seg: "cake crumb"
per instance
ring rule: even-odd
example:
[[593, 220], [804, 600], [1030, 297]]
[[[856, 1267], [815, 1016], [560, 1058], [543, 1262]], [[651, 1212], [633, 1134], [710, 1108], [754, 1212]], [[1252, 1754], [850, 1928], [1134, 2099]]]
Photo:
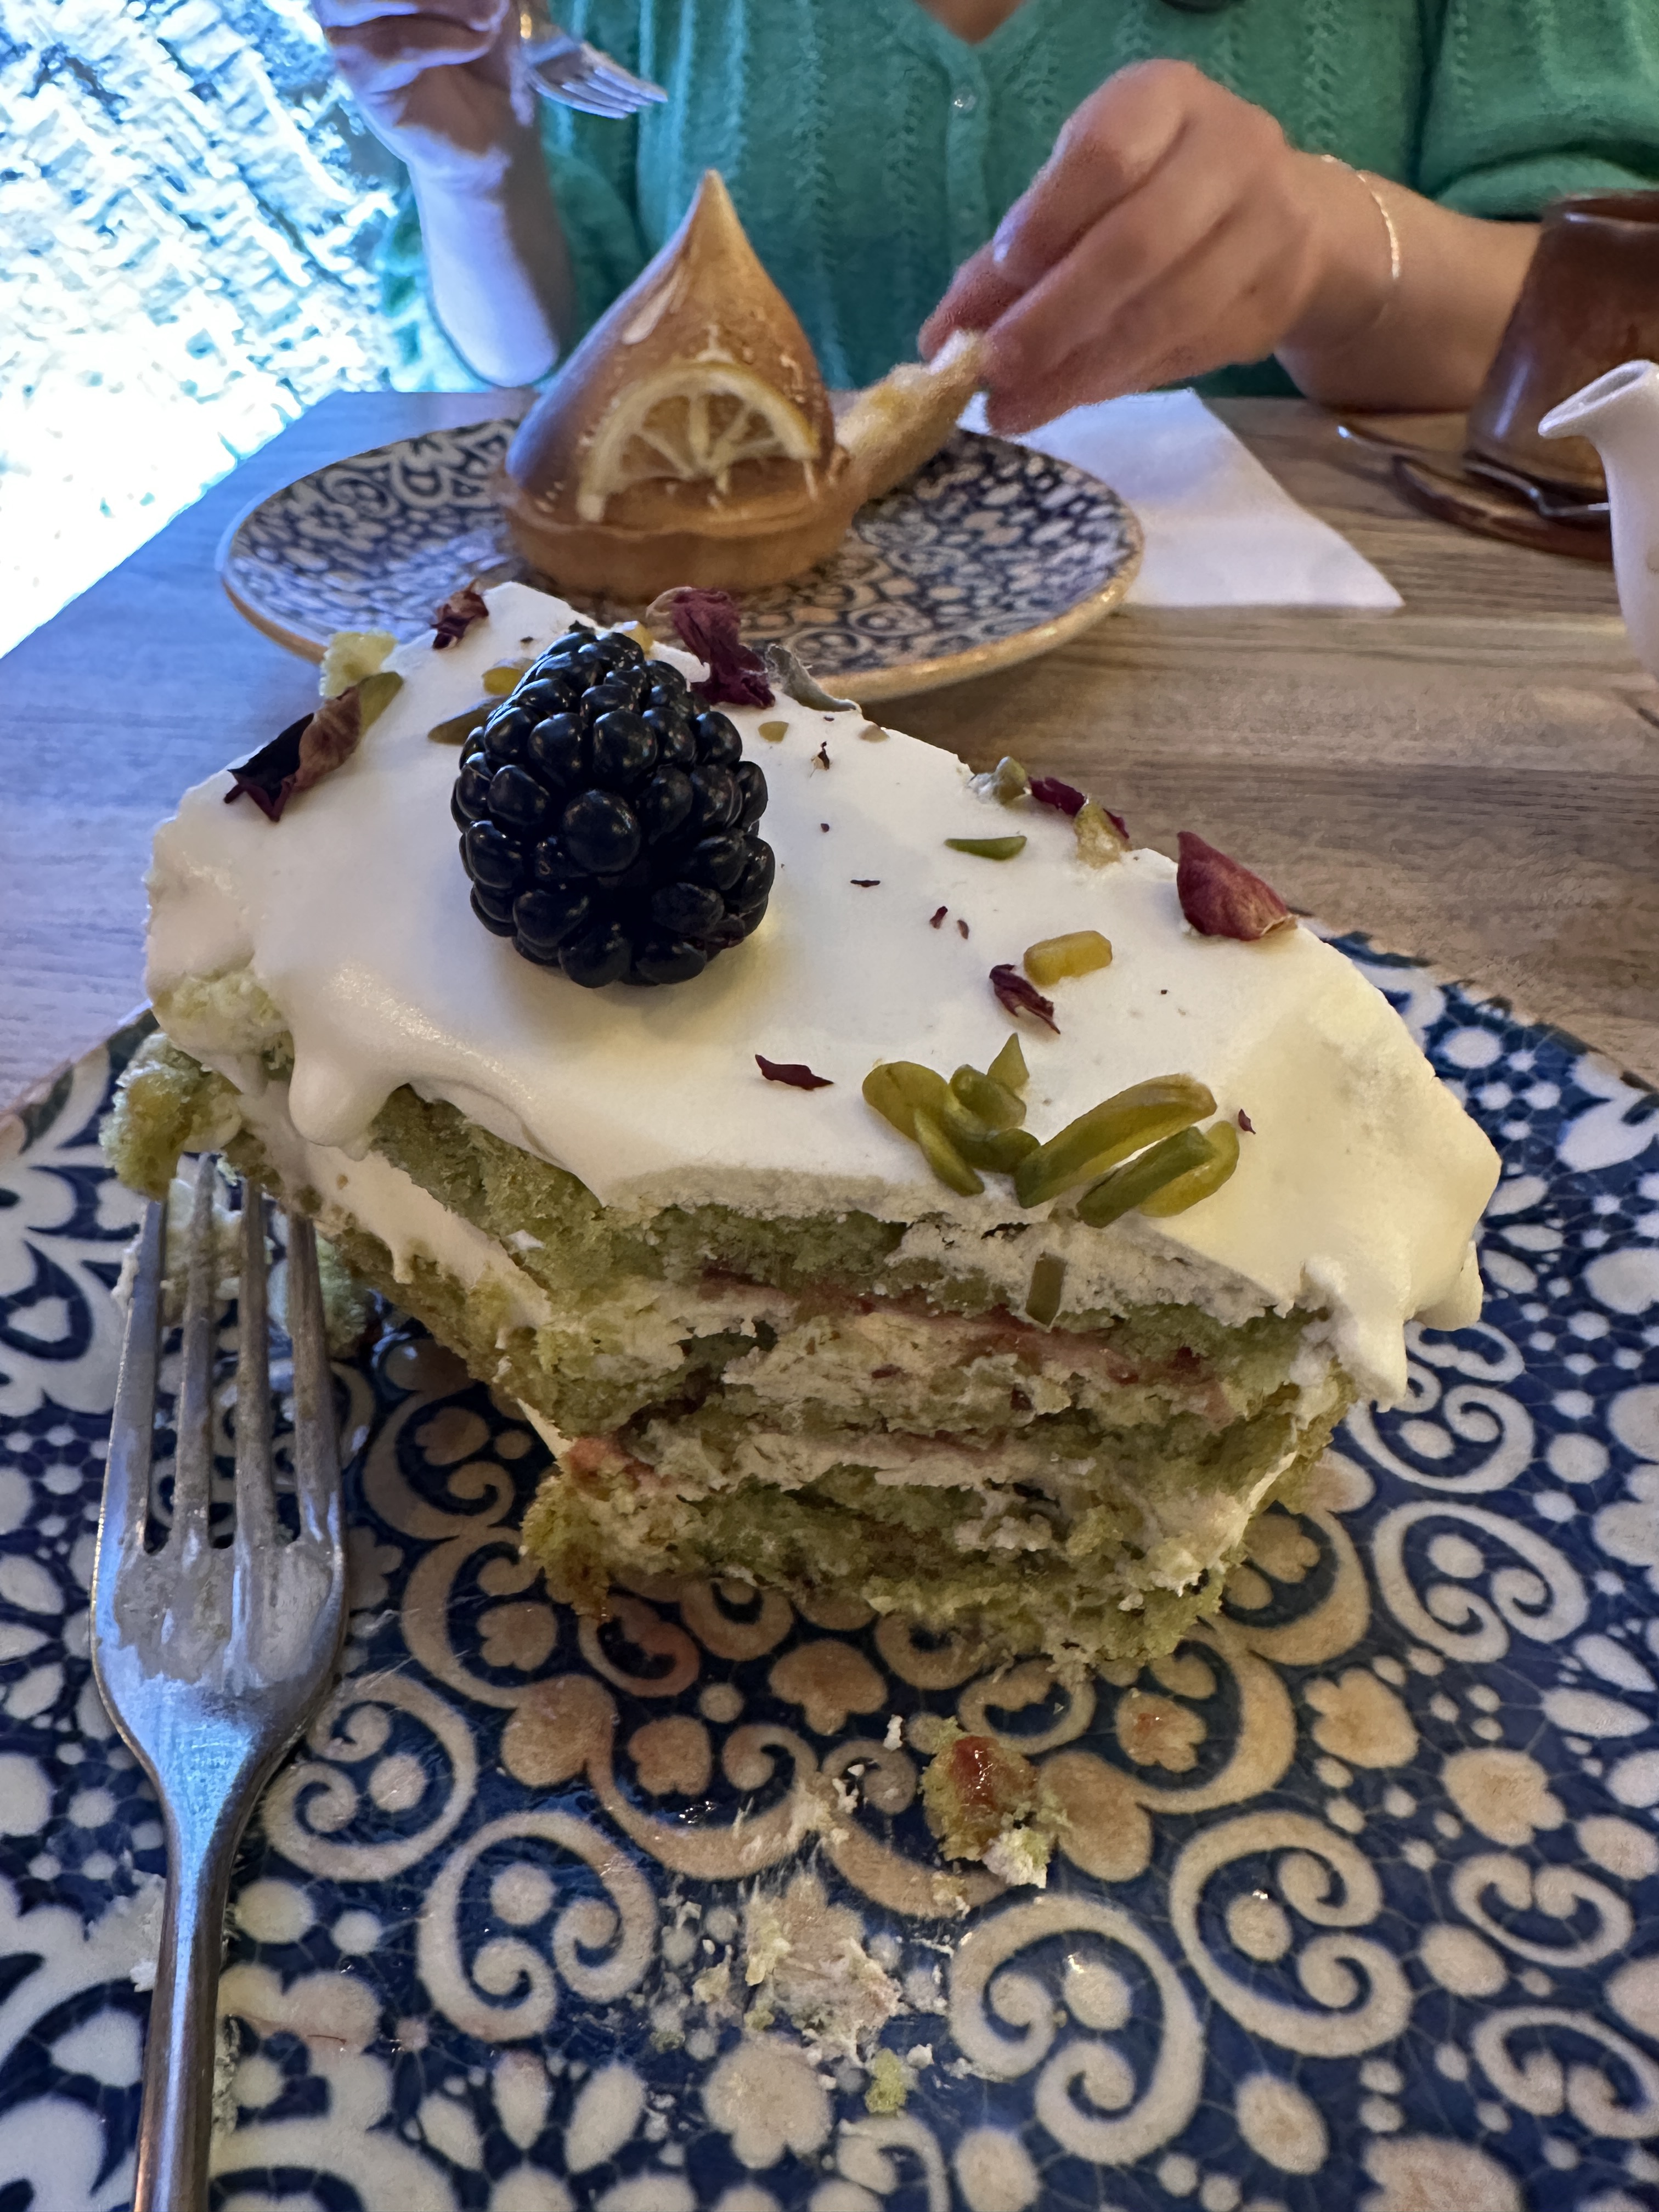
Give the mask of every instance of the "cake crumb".
[[913, 2081], [912, 2073], [900, 2055], [884, 2045], [875, 2051], [870, 2068], [870, 2078], [864, 2100], [866, 2110], [873, 2116], [892, 2116], [903, 2112]]
[[927, 1825], [947, 1858], [978, 1861], [1006, 1885], [1044, 1887], [1054, 1838], [1065, 1818], [1031, 1762], [994, 1737], [965, 1733], [952, 1721], [941, 1727], [935, 1750], [921, 1778], [923, 1805]]
[[728, 1956], [697, 1974], [691, 1984], [693, 1997], [700, 2003], [713, 2008], [723, 2007], [730, 1999], [731, 1963]]
[[820, 2054], [860, 2062], [889, 2020], [904, 2007], [901, 1987], [871, 1955], [863, 1941], [863, 1923], [856, 1911], [830, 1903], [817, 1875], [801, 1871], [782, 1892], [756, 1891], [745, 1907], [744, 1940], [745, 1983], [758, 1992], [744, 2023], [753, 2032], [763, 2032], [781, 2011]]

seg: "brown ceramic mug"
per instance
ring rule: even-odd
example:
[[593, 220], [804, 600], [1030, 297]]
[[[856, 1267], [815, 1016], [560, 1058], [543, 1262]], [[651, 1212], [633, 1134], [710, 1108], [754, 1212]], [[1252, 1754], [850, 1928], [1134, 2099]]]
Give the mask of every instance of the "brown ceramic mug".
[[1627, 360], [1659, 357], [1659, 191], [1627, 191], [1567, 198], [1545, 210], [1537, 246], [1509, 324], [1468, 420], [1465, 451], [1580, 495], [1603, 498], [1606, 483], [1596, 450], [1585, 440], [1543, 441], [1536, 428], [1542, 415], [1605, 371]]

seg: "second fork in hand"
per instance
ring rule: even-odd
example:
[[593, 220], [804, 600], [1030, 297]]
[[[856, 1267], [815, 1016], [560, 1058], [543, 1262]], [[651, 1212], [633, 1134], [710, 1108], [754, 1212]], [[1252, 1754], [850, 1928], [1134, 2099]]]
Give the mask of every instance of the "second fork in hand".
[[660, 87], [629, 71], [608, 55], [553, 22], [544, 0], [520, 0], [520, 43], [532, 84], [546, 99], [600, 118], [622, 120], [649, 105], [665, 102], [667, 95]]

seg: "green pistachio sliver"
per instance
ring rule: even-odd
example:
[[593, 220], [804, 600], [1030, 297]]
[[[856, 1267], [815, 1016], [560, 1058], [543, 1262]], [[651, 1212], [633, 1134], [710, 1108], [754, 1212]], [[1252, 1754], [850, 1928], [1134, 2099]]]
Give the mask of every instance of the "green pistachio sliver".
[[769, 742], [779, 742], [787, 735], [789, 726], [787, 720], [769, 720], [758, 724], [758, 734]]
[[996, 1126], [971, 1110], [947, 1085], [935, 1102], [928, 1102], [927, 1109], [951, 1141], [960, 1146], [981, 1145], [998, 1133]]
[[380, 670], [361, 678], [358, 684], [358, 696], [360, 713], [360, 734], [369, 727], [402, 688], [404, 678], [395, 672]]
[[870, 1070], [861, 1087], [864, 1101], [907, 1139], [915, 1138], [914, 1103], [905, 1097], [894, 1079], [891, 1066], [883, 1063]]
[[1055, 1255], [1044, 1253], [1034, 1262], [1025, 1308], [1025, 1316], [1042, 1328], [1049, 1328], [1060, 1310], [1066, 1266], [1065, 1259]]
[[1033, 1133], [1019, 1127], [993, 1132], [978, 1140], [957, 1139], [958, 1148], [972, 1165], [1012, 1175], [1024, 1159], [1037, 1148], [1038, 1141]]
[[1025, 847], [1028, 839], [1022, 834], [1006, 836], [986, 838], [951, 837], [944, 841], [950, 849], [997, 861], [1006, 861], [1017, 856]]
[[945, 1079], [935, 1072], [914, 1062], [878, 1063], [865, 1079], [861, 1091], [866, 1102], [906, 1138], [915, 1139], [915, 1114], [919, 1105], [939, 1109], [949, 1093]]
[[1240, 1152], [1238, 1131], [1231, 1121], [1224, 1121], [1213, 1124], [1204, 1133], [1212, 1157], [1141, 1201], [1141, 1212], [1154, 1218], [1167, 1218], [1185, 1211], [1215, 1192], [1231, 1177], [1237, 1166]]
[[1135, 1152], [1214, 1113], [1216, 1103], [1207, 1087], [1188, 1075], [1171, 1075], [1132, 1085], [1078, 1117], [1022, 1162], [1014, 1179], [1020, 1205], [1031, 1207], [1097, 1178]]
[[1022, 961], [1026, 974], [1031, 981], [1045, 991], [1058, 981], [1090, 973], [1111, 964], [1112, 945], [1099, 932], [1091, 929], [1074, 932], [1037, 942], [1026, 949]]
[[948, 1087], [944, 1078], [934, 1070], [920, 1064], [900, 1060], [886, 1064], [902, 1095], [915, 1107], [927, 1107], [938, 1115], [948, 1094]]
[[533, 663], [527, 659], [502, 661], [487, 668], [482, 680], [485, 692], [493, 696], [505, 696], [513, 692]]
[[1086, 866], [1103, 866], [1115, 863], [1131, 849], [1127, 839], [1122, 836], [1097, 801], [1087, 800], [1073, 821], [1078, 856]]
[[982, 799], [1009, 806], [1025, 795], [1030, 787], [1028, 774], [1022, 763], [1012, 757], [1003, 757], [994, 769], [974, 775], [969, 780], [969, 788]]
[[430, 741], [445, 744], [461, 744], [481, 726], [492, 710], [491, 702], [487, 700], [430, 728], [427, 733]]
[[1011, 1033], [1005, 1043], [990, 1064], [988, 1073], [991, 1079], [1014, 1091], [1023, 1091], [1029, 1079], [1029, 1073], [1018, 1034]]
[[981, 1194], [985, 1187], [981, 1177], [969, 1166], [933, 1114], [922, 1106], [915, 1110], [915, 1138], [933, 1173], [950, 1188], [963, 1196]]
[[1092, 1184], [1077, 1202], [1078, 1218], [1091, 1227], [1104, 1227], [1145, 1203], [1170, 1185], [1203, 1168], [1212, 1158], [1210, 1143], [1200, 1130], [1189, 1127], [1151, 1146]]
[[956, 1069], [951, 1079], [951, 1089], [966, 1109], [994, 1130], [1010, 1129], [1024, 1122], [1027, 1109], [1025, 1102], [1015, 1092], [993, 1077], [965, 1065]]

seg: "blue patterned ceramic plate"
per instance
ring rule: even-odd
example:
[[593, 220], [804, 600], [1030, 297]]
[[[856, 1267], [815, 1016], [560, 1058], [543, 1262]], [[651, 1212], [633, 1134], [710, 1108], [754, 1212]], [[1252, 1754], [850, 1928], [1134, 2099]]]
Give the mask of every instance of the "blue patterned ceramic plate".
[[[545, 1462], [527, 1427], [397, 1316], [369, 1352], [337, 1372], [349, 1437], [354, 1605], [343, 1688], [270, 1790], [238, 1867], [223, 1990], [217, 2212], [1029, 2212], [1029, 2207], [1247, 2212], [1632, 2212], [1659, 2203], [1659, 1104], [1570, 1040], [1347, 941], [1504, 1150], [1505, 1175], [1484, 1231], [1489, 1308], [1476, 1330], [1414, 1335], [1411, 1403], [1351, 1420], [1305, 1514], [1268, 1516], [1216, 1622], [1134, 1680], [1114, 1672], [1068, 1698], [1035, 1665], [977, 1679], [951, 1650], [825, 1606], [811, 1620], [728, 1587], [631, 1598], [598, 1631], [547, 1604], [511, 1533]], [[155, 1804], [104, 1717], [88, 1674], [86, 1599], [118, 1341], [111, 1288], [137, 1207], [101, 1168], [95, 1132], [133, 1031], [83, 1060], [0, 1139], [0, 2196], [5, 2212], [110, 2212], [126, 2203], [162, 1847]], [[941, 1918], [910, 1747], [920, 1717], [952, 1714], [1070, 1768], [1068, 1799], [1085, 1807], [1042, 1892], [1012, 1891]], [[759, 1896], [824, 1998], [816, 2039], [744, 1975], [743, 1928]], [[899, 2061], [873, 2073], [851, 2054], [861, 2016]]]
[[[790, 644], [823, 680], [868, 702], [938, 687], [1041, 653], [1100, 617], [1125, 595], [1140, 562], [1141, 534], [1134, 516], [1117, 495], [1076, 465], [985, 435], [963, 431], [899, 490], [860, 510], [840, 553], [805, 576], [744, 599], [744, 637]], [[320, 470], [260, 502], [230, 529], [218, 552], [220, 578], [238, 609], [276, 641], [318, 660], [335, 629], [379, 628], [412, 636], [428, 626], [433, 608], [470, 576], [542, 581], [514, 552], [489, 487], [516, 426], [494, 422], [400, 441]], [[607, 604], [592, 610], [611, 621], [640, 611]]]

